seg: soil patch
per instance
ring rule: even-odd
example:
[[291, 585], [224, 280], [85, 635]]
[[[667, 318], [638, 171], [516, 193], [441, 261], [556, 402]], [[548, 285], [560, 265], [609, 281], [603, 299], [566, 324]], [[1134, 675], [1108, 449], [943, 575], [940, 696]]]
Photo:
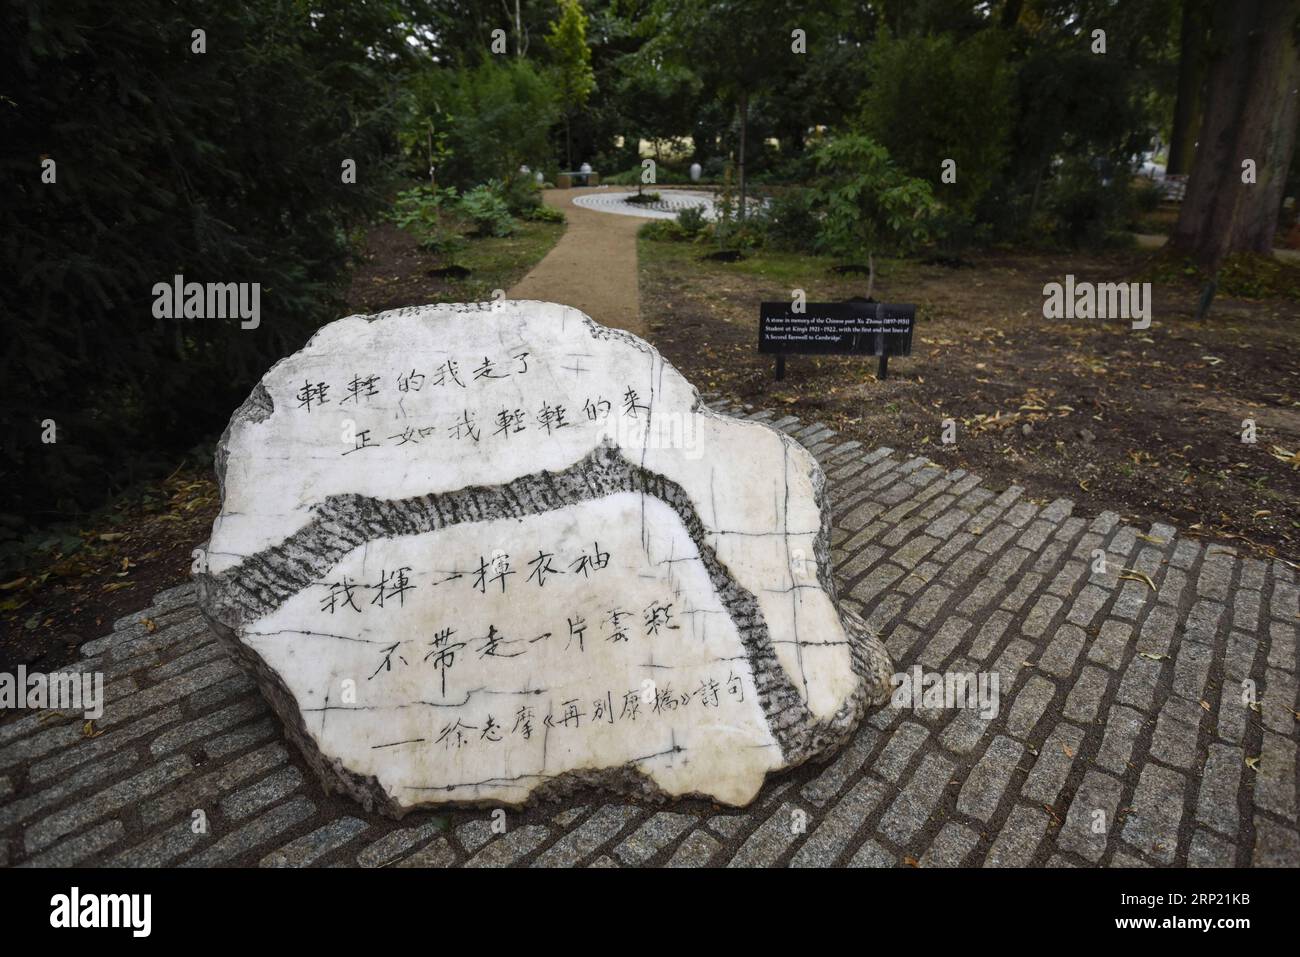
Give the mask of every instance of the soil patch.
[[[699, 261], [691, 244], [642, 241], [642, 303], [651, 339], [696, 386], [813, 421], [819, 419], [871, 448], [883, 445], [976, 472], [997, 488], [1016, 482], [1038, 499], [1069, 497], [1090, 513], [1111, 509], [1136, 522], [1169, 521], [1187, 532], [1295, 561], [1300, 555], [1300, 458], [1289, 457], [1300, 451], [1300, 305], [1293, 301], [1219, 298], [1204, 322], [1193, 321], [1199, 288], [1193, 283], [1155, 283], [1152, 328], [1138, 331], [1119, 320], [1048, 320], [1042, 316], [1043, 286], [1073, 273], [1079, 281], [1135, 281], [1146, 266], [1146, 255], [1135, 251], [1098, 255], [969, 254], [972, 270], [890, 260], [879, 267], [875, 298], [918, 305], [913, 356], [893, 360], [887, 381], [876, 381], [874, 358], [788, 356], [785, 381], [776, 383], [772, 358], [756, 352], [758, 305], [803, 287], [810, 301], [842, 301], [862, 292], [860, 279], [836, 276], [827, 260], [755, 251], [748, 262], [724, 268]], [[956, 423], [956, 444], [942, 444], [944, 421]], [[1254, 422], [1257, 442], [1242, 442], [1247, 420]]]

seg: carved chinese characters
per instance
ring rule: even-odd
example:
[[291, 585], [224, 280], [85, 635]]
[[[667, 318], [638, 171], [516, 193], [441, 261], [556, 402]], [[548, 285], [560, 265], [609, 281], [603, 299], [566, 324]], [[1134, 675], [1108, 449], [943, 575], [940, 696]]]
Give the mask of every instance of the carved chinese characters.
[[343, 320], [321, 330], [308, 346], [273, 369], [232, 420], [217, 455], [224, 496], [199, 588], [206, 616], [256, 676], [293, 738], [327, 784], [391, 814], [436, 803], [516, 805], [591, 784], [656, 796], [702, 795], [733, 805], [751, 801], [767, 775], [827, 751], [844, 739], [868, 705], [886, 696], [890, 669], [880, 645], [837, 611], [828, 568], [828, 525], [821, 472], [807, 452], [774, 430], [708, 412], [690, 385], [641, 339], [598, 326], [572, 308], [547, 303], [512, 302], [488, 306], [435, 306]]

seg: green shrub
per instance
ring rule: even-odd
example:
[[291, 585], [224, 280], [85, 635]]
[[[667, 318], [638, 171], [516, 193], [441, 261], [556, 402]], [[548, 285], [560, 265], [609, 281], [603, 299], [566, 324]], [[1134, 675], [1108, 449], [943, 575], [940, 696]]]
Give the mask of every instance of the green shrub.
[[524, 213], [522, 218], [535, 222], [558, 223], [565, 223], [566, 217], [562, 211], [543, 205], [539, 205]]
[[1058, 243], [1074, 248], [1092, 245], [1112, 244], [1125, 221], [1130, 201], [1126, 176], [1106, 177], [1098, 162], [1091, 161], [1086, 157], [1072, 156], [1061, 163], [1047, 186], [1044, 206], [1047, 216], [1043, 226], [1050, 237]]
[[525, 218], [529, 218], [528, 214], [542, 205], [541, 189], [530, 174], [516, 172], [506, 180], [500, 192], [502, 198], [511, 214]]
[[707, 223], [702, 206], [682, 208], [678, 213], [676, 219], [677, 224], [685, 235], [691, 238], [699, 236], [703, 231]]
[[[416, 62], [399, 18], [376, 14], [373, 5], [332, 3], [323, 25], [296, 3], [184, 4], [161, 0], [116, 4], [95, 0], [33, 0], [0, 6], [0, 35], [6, 52], [0, 166], [6, 193], [0, 211], [0, 368], [10, 387], [0, 405], [0, 420], [15, 424], [0, 437], [0, 487], [5, 488], [4, 520], [41, 525], [83, 514], [123, 487], [174, 468], [180, 457], [218, 433], [270, 365], [301, 346], [318, 326], [340, 315], [355, 227], [384, 209], [390, 185], [396, 91]], [[243, 330], [238, 319], [155, 319], [151, 288], [181, 273], [187, 282], [247, 282], [261, 285], [260, 326]], [[57, 159], [57, 186], [40, 183], [40, 156]], [[55, 420], [58, 442], [43, 445], [36, 422]], [[206, 30], [208, 55], [190, 53], [194, 27]], [[356, 161], [357, 182], [340, 182], [343, 158]]]
[[1153, 213], [1158, 209], [1163, 199], [1163, 191], [1160, 185], [1153, 180], [1144, 180], [1132, 189], [1132, 198], [1135, 210], [1143, 214]]
[[514, 229], [514, 220], [506, 203], [500, 193], [500, 184], [489, 184], [476, 187], [465, 193], [461, 200], [461, 211], [473, 222], [475, 234], [484, 237], [490, 236], [501, 237], [510, 235]]
[[821, 226], [821, 214], [817, 207], [816, 194], [810, 189], [799, 188], [784, 191], [770, 199], [759, 214], [764, 223], [768, 239], [773, 245], [794, 251], [812, 251], [815, 247]]
[[1014, 74], [1005, 31], [987, 29], [960, 40], [952, 34], [897, 36], [885, 29], [870, 49], [872, 83], [863, 98], [861, 130], [886, 147], [894, 163], [907, 175], [931, 181], [938, 176], [940, 161], [952, 158], [959, 172], [955, 182], [942, 184], [940, 192], [947, 204], [969, 214], [989, 189], [1009, 157], [1013, 116]]
[[489, 57], [473, 68], [432, 64], [404, 88], [401, 140], [412, 172], [427, 169], [430, 132], [434, 141], [438, 180], [466, 188], [489, 177], [509, 179], [523, 163], [536, 164], [549, 153], [549, 131], [559, 115], [555, 94], [543, 70], [525, 58]]
[[419, 240], [417, 244], [421, 251], [434, 255], [449, 256], [465, 248], [466, 240], [454, 230], [445, 225], [434, 231], [429, 233]]
[[928, 227], [940, 255], [957, 256], [963, 251], [973, 246], [981, 246], [992, 240], [993, 228], [989, 223], [978, 220], [976, 216], [959, 209], [945, 208], [939, 210], [929, 219]]
[[817, 202], [825, 208], [818, 241], [831, 252], [858, 262], [865, 257], [870, 268], [867, 293], [870, 298], [874, 284], [874, 255], [879, 251], [907, 252], [929, 239], [932, 220], [940, 208], [928, 182], [910, 177], [896, 167], [885, 148], [868, 137], [858, 134], [842, 136], [823, 144], [816, 152], [818, 167], [825, 180], [816, 194]]
[[391, 218], [394, 223], [412, 234], [423, 251], [435, 254], [450, 254], [464, 247], [464, 241], [447, 219], [446, 211], [457, 202], [457, 194], [453, 188], [438, 190], [425, 184], [398, 193]]
[[399, 192], [395, 199], [391, 218], [395, 224], [404, 229], [416, 229], [438, 219], [440, 210], [454, 205], [457, 195], [455, 189], [436, 189], [426, 184], [422, 184]]
[[658, 219], [647, 223], [639, 230], [640, 237], [648, 240], [665, 242], [682, 241], [690, 239], [676, 220]]

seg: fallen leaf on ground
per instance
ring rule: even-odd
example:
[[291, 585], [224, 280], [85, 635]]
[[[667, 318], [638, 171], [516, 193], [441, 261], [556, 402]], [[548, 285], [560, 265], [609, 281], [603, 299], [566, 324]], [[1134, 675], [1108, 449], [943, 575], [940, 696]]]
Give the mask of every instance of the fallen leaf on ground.
[[1151, 578], [1143, 572], [1133, 569], [1122, 569], [1118, 576], [1119, 579], [1126, 580], [1140, 581], [1146, 584], [1154, 592], [1156, 588]]

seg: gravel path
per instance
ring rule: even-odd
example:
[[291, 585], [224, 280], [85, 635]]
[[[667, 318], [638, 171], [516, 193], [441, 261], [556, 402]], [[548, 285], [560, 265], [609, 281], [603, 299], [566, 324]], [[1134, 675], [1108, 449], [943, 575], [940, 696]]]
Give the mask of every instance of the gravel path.
[[637, 266], [636, 233], [644, 220], [626, 216], [617, 216], [574, 205], [573, 200], [582, 195], [602, 192], [597, 188], [545, 190], [544, 201], [551, 207], [562, 210], [568, 218], [567, 230], [551, 252], [507, 293], [510, 298], [558, 302], [573, 306], [604, 325], [624, 329], [644, 337], [645, 331], [641, 318]]

